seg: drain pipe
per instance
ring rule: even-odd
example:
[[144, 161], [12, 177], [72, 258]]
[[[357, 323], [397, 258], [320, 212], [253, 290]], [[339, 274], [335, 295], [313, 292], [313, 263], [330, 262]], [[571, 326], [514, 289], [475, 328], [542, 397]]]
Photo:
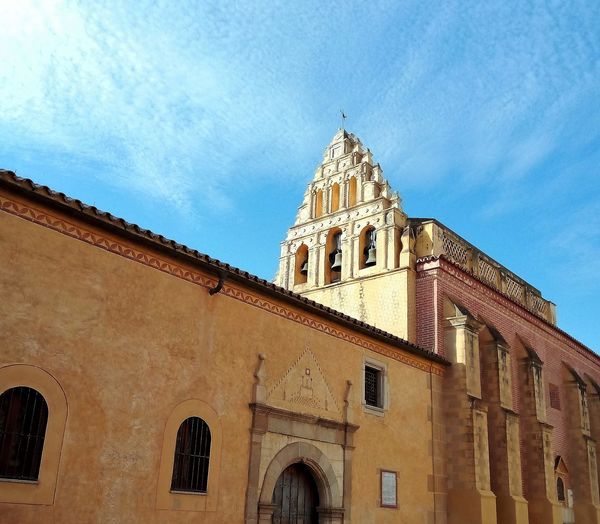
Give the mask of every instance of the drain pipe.
[[222, 270], [218, 270], [218, 275], [219, 279], [215, 287], [209, 289], [209, 295], [212, 295], [211, 296], [220, 292], [223, 286], [226, 277], [226, 273]]

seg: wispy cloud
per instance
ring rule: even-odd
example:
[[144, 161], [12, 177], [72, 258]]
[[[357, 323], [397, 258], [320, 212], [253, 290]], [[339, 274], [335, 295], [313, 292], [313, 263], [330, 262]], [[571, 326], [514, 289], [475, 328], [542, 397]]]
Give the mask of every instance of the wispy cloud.
[[[41, 165], [49, 183], [63, 176], [98, 187], [93, 196], [109, 190], [139, 207], [151, 203], [154, 213], [143, 216], [159, 223], [207, 222], [202, 248], [220, 250], [229, 231], [216, 234], [216, 213], [226, 212], [232, 221], [275, 249], [287, 224], [260, 216], [264, 211], [293, 214], [322, 151], [337, 126], [340, 107], [349, 114], [348, 126], [371, 148], [394, 188], [403, 194], [408, 212], [455, 218], [486, 240], [490, 230], [530, 223], [540, 228], [536, 248], [548, 259], [562, 251], [570, 264], [579, 256], [597, 257], [600, 240], [591, 234], [577, 249], [567, 249], [588, 227], [587, 213], [598, 213], [600, 166], [600, 32], [600, 2], [553, 2], [375, 1], [344, 4], [310, 1], [131, 2], [59, 0], [0, 0], [0, 167], [23, 166], [26, 175], [36, 178]], [[233, 262], [241, 250], [245, 267], [274, 267], [277, 254], [252, 249], [252, 239], [242, 251], [237, 240], [230, 251], [217, 251]], [[552, 223], [553, 209], [585, 209], [584, 215]], [[549, 230], [565, 231], [554, 241]], [[254, 266], [248, 259], [263, 256]]]
[[49, 150], [57, 149], [103, 166], [98, 175], [103, 181], [129, 187], [169, 201], [176, 207], [190, 208], [190, 195], [200, 188], [219, 208], [228, 204], [227, 185], [243, 175], [235, 160], [268, 140], [275, 151], [283, 147], [290, 120], [296, 126], [302, 119], [302, 103], [296, 103], [273, 73], [264, 68], [269, 62], [264, 49], [257, 49], [257, 57], [253, 52], [251, 38], [244, 38], [246, 16], [252, 20], [253, 12], [238, 11], [237, 18], [242, 27], [234, 28], [227, 12], [219, 9], [173, 9], [171, 3], [150, 3], [116, 7], [114, 3], [4, 2], [0, 14], [5, 30], [0, 49], [2, 68], [0, 91], [1, 126], [5, 151], [26, 144], [42, 145]]

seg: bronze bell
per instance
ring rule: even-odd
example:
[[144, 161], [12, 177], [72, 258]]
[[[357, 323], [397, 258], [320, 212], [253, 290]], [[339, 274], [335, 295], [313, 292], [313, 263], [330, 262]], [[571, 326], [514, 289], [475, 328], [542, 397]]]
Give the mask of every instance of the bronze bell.
[[331, 270], [334, 271], [341, 271], [342, 263], [342, 254], [341, 252], [337, 252], [334, 259], [333, 263], [331, 266]]
[[376, 248], [372, 247], [368, 249], [368, 254], [367, 258], [365, 262], [365, 266], [368, 267], [372, 266], [376, 264]]
[[300, 272], [303, 275], [307, 275], [308, 271], [308, 260], [305, 260], [301, 267]]

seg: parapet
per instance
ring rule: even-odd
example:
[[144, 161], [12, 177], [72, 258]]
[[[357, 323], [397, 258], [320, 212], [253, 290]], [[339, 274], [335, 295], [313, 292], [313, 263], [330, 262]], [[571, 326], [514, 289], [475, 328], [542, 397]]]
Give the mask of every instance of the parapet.
[[543, 298], [540, 291], [481, 251], [435, 219], [410, 218], [409, 221], [416, 233], [416, 252], [417, 260], [421, 260], [431, 257], [442, 257], [509, 298], [537, 316], [556, 326], [556, 308], [555, 304]]

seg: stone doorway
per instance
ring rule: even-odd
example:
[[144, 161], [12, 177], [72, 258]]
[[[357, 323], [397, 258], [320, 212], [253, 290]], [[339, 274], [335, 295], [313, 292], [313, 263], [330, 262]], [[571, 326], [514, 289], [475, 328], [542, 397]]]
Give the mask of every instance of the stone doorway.
[[274, 507], [272, 519], [273, 524], [318, 524], [317, 507], [319, 503], [318, 489], [310, 469], [302, 463], [296, 463], [289, 466], [282, 472], [277, 481], [274, 489], [272, 501]]
[[[266, 469], [258, 503], [258, 523], [263, 524], [283, 523], [296, 524], [296, 520], [289, 517], [287, 521], [284, 512], [278, 513], [280, 520], [276, 520], [276, 510], [283, 510], [287, 505], [293, 512], [294, 506], [289, 501], [279, 500], [292, 493], [292, 482], [299, 483], [301, 476], [304, 489], [309, 485], [309, 489], [313, 494], [309, 505], [310, 511], [307, 520], [297, 519], [298, 524], [342, 524], [344, 517], [343, 499], [338, 479], [328, 458], [319, 448], [306, 442], [295, 442], [289, 444], [280, 450], [272, 459]], [[254, 524], [257, 520], [247, 519], [246, 522]], [[286, 489], [285, 482], [291, 485]]]

